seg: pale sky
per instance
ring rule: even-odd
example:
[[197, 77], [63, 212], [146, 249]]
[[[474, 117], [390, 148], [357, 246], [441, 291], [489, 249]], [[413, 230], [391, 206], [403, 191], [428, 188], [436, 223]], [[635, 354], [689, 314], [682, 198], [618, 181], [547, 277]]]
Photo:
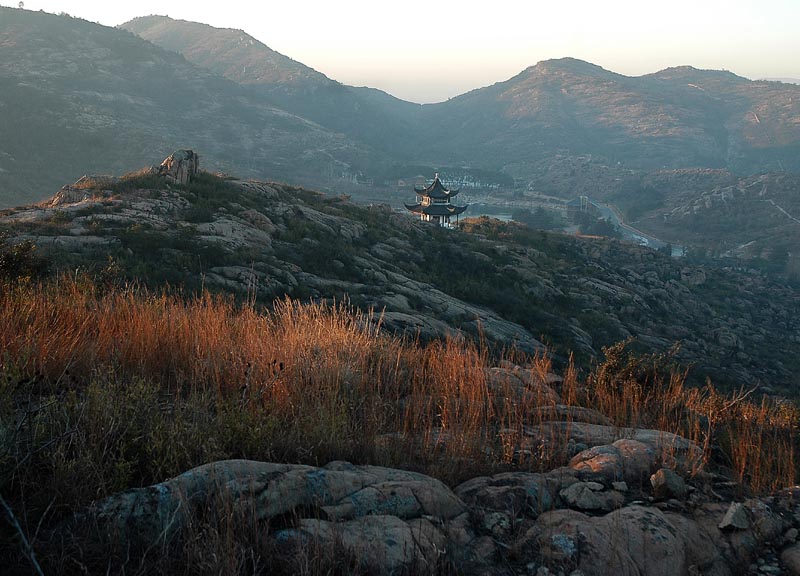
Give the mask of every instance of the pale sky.
[[[541, 60], [569, 56], [586, 60], [625, 75], [641, 75], [672, 66], [689, 64], [699, 68], [725, 69], [749, 78], [800, 78], [800, 0], [485, 0], [481, 2], [443, 0], [290, 0], [251, 2], [239, 0], [178, 2], [139, 0], [135, 2], [83, 0], [27, 0], [26, 9], [68, 14], [107, 25], [117, 25], [137, 16], [157, 14], [224, 27], [242, 29], [274, 49], [348, 85], [377, 87], [401, 98], [417, 102], [437, 102], [473, 89], [507, 79]], [[0, 5], [17, 6], [17, 2], [0, 0]]]

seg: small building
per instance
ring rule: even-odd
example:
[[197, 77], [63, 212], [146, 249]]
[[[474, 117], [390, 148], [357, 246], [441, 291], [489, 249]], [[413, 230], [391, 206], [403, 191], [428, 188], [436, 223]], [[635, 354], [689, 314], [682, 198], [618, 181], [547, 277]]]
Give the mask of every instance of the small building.
[[459, 206], [451, 204], [451, 199], [458, 194], [459, 189], [450, 190], [444, 186], [436, 172], [433, 182], [426, 187], [414, 187], [417, 203], [412, 205], [405, 204], [406, 208], [413, 213], [419, 215], [422, 221], [432, 222], [443, 227], [451, 227], [451, 217], [455, 216], [458, 222], [458, 216], [467, 209], [469, 205]]

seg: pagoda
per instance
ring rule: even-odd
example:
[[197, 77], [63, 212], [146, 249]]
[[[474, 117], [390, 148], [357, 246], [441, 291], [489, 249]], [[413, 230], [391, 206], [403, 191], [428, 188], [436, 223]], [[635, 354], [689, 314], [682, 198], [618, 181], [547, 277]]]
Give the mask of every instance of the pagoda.
[[467, 209], [469, 205], [459, 206], [451, 204], [451, 198], [458, 195], [459, 189], [449, 190], [444, 186], [436, 172], [433, 182], [425, 188], [414, 187], [417, 203], [412, 205], [405, 204], [406, 208], [413, 213], [419, 215], [422, 221], [432, 222], [443, 227], [451, 227], [450, 219], [453, 215], [457, 217]]

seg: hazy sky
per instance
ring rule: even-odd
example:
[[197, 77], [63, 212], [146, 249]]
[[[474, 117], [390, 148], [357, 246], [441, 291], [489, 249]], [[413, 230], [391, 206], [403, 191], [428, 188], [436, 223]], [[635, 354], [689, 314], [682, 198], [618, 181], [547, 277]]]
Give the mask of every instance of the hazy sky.
[[[25, 9], [62, 12], [108, 25], [117, 25], [139, 15], [160, 14], [222, 27], [241, 28], [274, 49], [347, 84], [373, 86], [415, 102], [439, 101], [469, 90], [506, 79], [541, 60], [569, 56], [584, 59], [625, 75], [639, 75], [686, 63], [699, 68], [726, 69], [750, 78], [779, 77], [800, 78], [800, 0], [484, 0], [476, 3], [471, 0], [290, 0], [250, 2], [239, 0], [182, 2], [101, 0], [27, 0]], [[0, 1], [1, 5], [16, 6], [18, 2]]]

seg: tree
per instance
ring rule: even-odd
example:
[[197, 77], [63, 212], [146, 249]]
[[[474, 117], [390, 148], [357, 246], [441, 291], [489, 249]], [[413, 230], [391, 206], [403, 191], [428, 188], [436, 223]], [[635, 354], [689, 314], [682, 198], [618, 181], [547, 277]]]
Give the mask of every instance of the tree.
[[513, 220], [523, 223], [532, 228], [543, 230], [549, 230], [563, 227], [557, 215], [542, 208], [538, 207], [534, 212], [527, 209], [517, 209], [513, 211], [512, 216]]

